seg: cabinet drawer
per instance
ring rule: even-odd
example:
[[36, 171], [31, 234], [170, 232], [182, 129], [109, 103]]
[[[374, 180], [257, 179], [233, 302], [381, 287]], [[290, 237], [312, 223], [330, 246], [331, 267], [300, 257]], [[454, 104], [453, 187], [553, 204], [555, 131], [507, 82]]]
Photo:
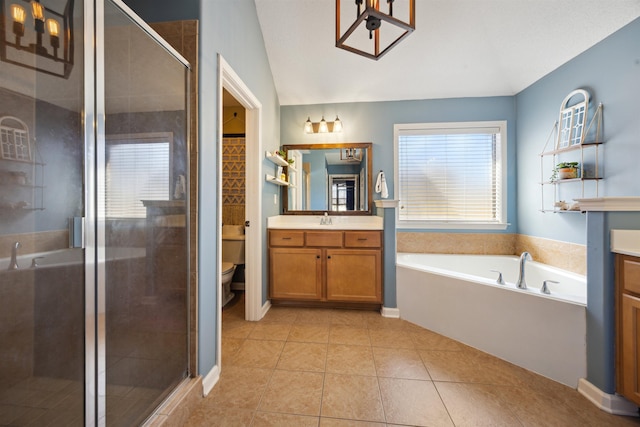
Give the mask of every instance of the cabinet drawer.
[[304, 246], [304, 231], [292, 230], [269, 230], [269, 245], [273, 247], [300, 247]]
[[622, 269], [623, 274], [622, 281], [623, 287], [625, 292], [631, 292], [636, 294], [640, 294], [640, 258], [624, 256], [623, 260], [623, 264]]
[[342, 247], [343, 241], [343, 235], [341, 231], [306, 231], [306, 245], [312, 247]]
[[345, 247], [352, 248], [377, 248], [381, 247], [381, 233], [377, 231], [345, 231]]

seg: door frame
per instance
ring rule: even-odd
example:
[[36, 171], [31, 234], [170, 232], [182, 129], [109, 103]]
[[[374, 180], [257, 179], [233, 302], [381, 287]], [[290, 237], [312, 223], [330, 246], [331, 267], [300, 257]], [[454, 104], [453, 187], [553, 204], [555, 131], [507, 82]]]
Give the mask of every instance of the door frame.
[[[218, 103], [217, 154], [217, 209], [218, 213], [217, 228], [217, 271], [221, 273], [222, 198], [222, 135], [223, 109], [222, 100], [224, 87], [245, 109], [246, 114], [245, 157], [245, 219], [250, 222], [250, 226], [245, 229], [245, 319], [252, 321], [260, 320], [262, 316], [262, 214], [262, 191], [260, 178], [262, 174], [262, 105], [222, 56], [218, 54], [218, 88], [217, 99]], [[221, 274], [217, 274], [218, 308], [218, 357], [221, 350], [221, 315], [222, 309]]]

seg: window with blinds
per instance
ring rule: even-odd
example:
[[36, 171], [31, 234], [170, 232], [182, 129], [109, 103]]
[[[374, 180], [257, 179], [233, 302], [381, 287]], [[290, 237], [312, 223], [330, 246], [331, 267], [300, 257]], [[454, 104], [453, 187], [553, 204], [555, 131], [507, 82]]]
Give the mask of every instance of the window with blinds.
[[398, 212], [398, 227], [403, 228], [481, 228], [485, 225], [500, 225], [506, 223], [504, 184], [505, 174], [506, 122], [404, 124], [395, 126], [396, 162], [396, 193], [400, 201]]
[[107, 145], [106, 179], [105, 183], [106, 213], [107, 218], [146, 218], [146, 209], [143, 205], [142, 200], [170, 200], [171, 172], [171, 155], [172, 135], [168, 133], [149, 135], [132, 135], [108, 138]]

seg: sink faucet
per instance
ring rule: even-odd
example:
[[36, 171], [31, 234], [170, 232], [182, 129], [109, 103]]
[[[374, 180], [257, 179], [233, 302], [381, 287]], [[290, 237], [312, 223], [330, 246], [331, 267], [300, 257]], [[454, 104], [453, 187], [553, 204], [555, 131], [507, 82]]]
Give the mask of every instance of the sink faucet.
[[526, 251], [521, 254], [519, 261], [519, 275], [516, 283], [516, 287], [520, 289], [527, 289], [525, 278], [525, 262], [528, 260], [533, 260], [532, 256]]
[[21, 246], [20, 242], [16, 242], [12, 245], [11, 252], [11, 257], [10, 262], [8, 268], [8, 270], [14, 270], [18, 269], [17, 256], [17, 251]]
[[328, 212], [325, 212], [323, 217], [321, 217], [320, 224], [321, 225], [332, 225], [332, 218], [328, 216]]

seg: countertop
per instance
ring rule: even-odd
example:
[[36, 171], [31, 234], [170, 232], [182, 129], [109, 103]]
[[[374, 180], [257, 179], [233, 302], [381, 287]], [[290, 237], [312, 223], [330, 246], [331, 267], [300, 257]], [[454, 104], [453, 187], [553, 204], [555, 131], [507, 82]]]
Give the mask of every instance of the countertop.
[[[334, 230], [383, 230], [383, 221], [382, 217], [376, 216], [335, 216], [331, 215], [327, 217], [316, 215], [280, 215], [267, 218], [267, 228], [274, 229], [311, 229]], [[325, 218], [331, 219], [331, 224], [325, 225], [320, 222]]]
[[640, 257], [640, 230], [611, 230], [610, 240], [611, 252]]

